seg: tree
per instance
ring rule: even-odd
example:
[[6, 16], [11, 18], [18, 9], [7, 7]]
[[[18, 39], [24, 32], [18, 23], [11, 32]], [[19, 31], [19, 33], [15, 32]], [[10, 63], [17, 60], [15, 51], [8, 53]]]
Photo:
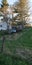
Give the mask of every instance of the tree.
[[[7, 0], [2, 0], [2, 2], [0, 10], [2, 14], [3, 18], [3, 22], [6, 22], [7, 24], [7, 31], [9, 27], [8, 26], [8, 19], [7, 15], [8, 11], [7, 13], [8, 5]], [[3, 52], [4, 45], [5, 39], [4, 31], [3, 30], [3, 34], [2, 38], [3, 36], [2, 43], [1, 52]]]
[[28, 14], [30, 7], [28, 5], [28, 0], [19, 0], [18, 4], [14, 6], [16, 11], [19, 13], [18, 19], [19, 19], [23, 22], [21, 23], [26, 23], [25, 18], [26, 20], [26, 17], [30, 16]]
[[7, 0], [2, 0], [2, 4], [5, 5], [7, 5], [7, 3], [8, 5]]
[[8, 5], [8, 4], [7, 0], [2, 0], [1, 9], [0, 9], [3, 13], [7, 11]]
[[3, 14], [2, 13], [3, 18], [3, 22], [6, 22], [7, 24], [7, 30], [8, 28], [8, 19], [7, 15], [8, 11], [7, 12], [8, 7], [8, 3], [7, 0], [2, 0], [1, 9], [0, 10]]

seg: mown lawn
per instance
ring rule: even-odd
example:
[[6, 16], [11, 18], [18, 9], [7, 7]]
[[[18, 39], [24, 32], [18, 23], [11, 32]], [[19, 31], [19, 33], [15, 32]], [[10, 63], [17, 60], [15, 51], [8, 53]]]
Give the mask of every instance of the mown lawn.
[[[22, 31], [23, 32], [19, 32], [19, 34], [20, 36], [15, 40], [16, 39], [12, 40], [7, 39], [9, 40], [5, 40], [5, 44], [4, 42], [5, 46], [4, 50], [5, 48], [4, 53], [7, 53], [7, 54], [5, 54], [1, 53], [0, 56], [0, 65], [32, 65], [32, 62], [31, 64], [29, 60], [29, 63], [27, 60], [19, 58], [15, 56], [15, 57], [8, 54], [9, 51], [9, 54], [11, 51], [12, 54], [16, 54], [16, 48], [17, 50], [20, 49], [21, 51], [21, 48], [25, 48], [26, 49], [27, 48], [31, 50], [32, 50], [32, 28], [30, 28], [30, 29]], [[0, 42], [0, 48], [2, 44], [2, 43], [1, 39]], [[32, 57], [32, 56], [31, 55], [31, 57]], [[31, 60], [32, 60], [32, 59], [31, 58]]]
[[[24, 32], [23, 31], [18, 34], [21, 35], [19, 38], [16, 39], [16, 40], [7, 40], [5, 41], [5, 45], [9, 48], [11, 49], [11, 46], [13, 48], [13, 47], [15, 48], [15, 47], [25, 47], [25, 48], [30, 48], [30, 49], [32, 48], [32, 28], [30, 30], [27, 31], [24, 31]], [[22, 34], [22, 35], [21, 34]]]
[[[0, 54], [0, 65], [30, 65], [28, 61], [27, 63], [27, 61], [23, 59], [23, 60], [19, 58], [8, 55]], [[31, 65], [32, 65], [32, 64], [31, 63]]]

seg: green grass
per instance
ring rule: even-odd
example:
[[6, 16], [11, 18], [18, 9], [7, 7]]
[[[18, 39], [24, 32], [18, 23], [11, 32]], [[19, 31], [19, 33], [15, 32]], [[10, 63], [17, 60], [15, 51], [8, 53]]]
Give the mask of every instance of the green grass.
[[[32, 49], [32, 28], [30, 28], [30, 30], [28, 29], [28, 31], [25, 29], [23, 31], [18, 33], [21, 36], [15, 40], [5, 40], [5, 48], [7, 48], [8, 53], [9, 51], [12, 52], [13, 54], [16, 53], [15, 49], [16, 50], [16, 48], [20, 48], [21, 49], [21, 46], [22, 48], [29, 48], [29, 49]], [[10, 55], [6, 55], [6, 54], [0, 54], [0, 65], [32, 65], [32, 63], [29, 63], [27, 60], [21, 59], [22, 58], [15, 57]], [[2, 40], [0, 40], [0, 47], [2, 45]], [[8, 51], [8, 50], [10, 50]], [[24, 32], [25, 32], [25, 33]], [[22, 35], [21, 34], [22, 34]]]
[[24, 45], [22, 46], [32, 48], [32, 29], [28, 31], [24, 34], [17, 40], [20, 44], [20, 45]]
[[[32, 28], [28, 31], [20, 32], [20, 34], [21, 36], [16, 40], [7, 40], [5, 41], [6, 47], [10, 48], [8, 49], [14, 48], [18, 47], [16, 46], [21, 47], [22, 46], [26, 48], [30, 48], [31, 50], [32, 46]], [[24, 32], [25, 32], [25, 33], [24, 34]], [[23, 35], [21, 35], [21, 34], [22, 34]]]
[[[5, 55], [4, 54], [0, 54], [0, 65], [30, 65], [26, 60], [22, 60], [22, 59], [13, 56]], [[32, 64], [31, 65], [32, 65]]]

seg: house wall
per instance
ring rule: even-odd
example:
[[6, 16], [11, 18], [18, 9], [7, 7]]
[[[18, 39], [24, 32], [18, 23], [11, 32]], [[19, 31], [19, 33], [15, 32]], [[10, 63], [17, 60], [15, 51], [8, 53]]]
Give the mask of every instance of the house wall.
[[0, 22], [0, 30], [7, 30], [7, 23], [5, 22]]

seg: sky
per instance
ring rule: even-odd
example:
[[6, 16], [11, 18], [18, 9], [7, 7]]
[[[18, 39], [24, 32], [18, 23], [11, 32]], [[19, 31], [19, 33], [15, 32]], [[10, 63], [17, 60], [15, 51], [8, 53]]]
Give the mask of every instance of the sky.
[[[7, 0], [9, 4], [12, 4], [18, 0]], [[29, 0], [30, 6], [32, 4], [32, 0]], [[1, 2], [3, 0], [0, 0], [0, 4]]]
[[[12, 6], [13, 3], [17, 1], [18, 0], [7, 0], [9, 4], [11, 4]], [[1, 2], [3, 0], [0, 0], [0, 4]]]

